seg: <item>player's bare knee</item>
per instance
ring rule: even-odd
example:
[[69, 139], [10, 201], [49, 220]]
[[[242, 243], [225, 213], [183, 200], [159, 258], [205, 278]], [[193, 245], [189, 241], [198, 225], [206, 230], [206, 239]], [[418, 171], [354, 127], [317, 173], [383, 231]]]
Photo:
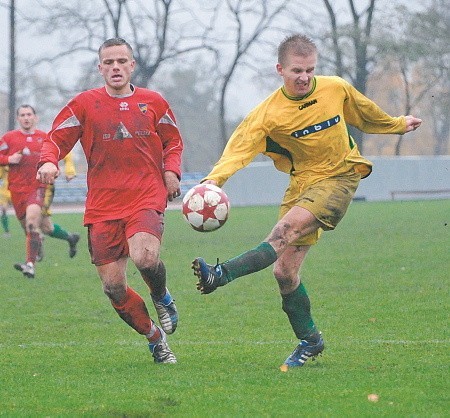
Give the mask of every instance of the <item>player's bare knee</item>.
[[35, 232], [39, 232], [39, 228], [37, 228], [36, 224], [33, 222], [26, 222], [26, 231], [30, 233]]
[[298, 286], [300, 282], [300, 279], [296, 276], [280, 276], [275, 276], [276, 279], [279, 287], [279, 289], [281, 294], [288, 294], [294, 291]]
[[160, 260], [159, 253], [159, 240], [157, 244], [152, 240], [145, 240], [139, 239], [138, 233], [130, 239], [130, 257], [132, 261], [136, 267], [143, 275], [148, 276], [148, 274], [144, 273], [148, 268], [151, 276], [153, 271], [157, 269]]
[[280, 220], [275, 226], [266, 240], [276, 249], [277, 253], [280, 251], [282, 252], [287, 246], [302, 236], [302, 231], [298, 227], [293, 225], [289, 222], [282, 220]]
[[46, 235], [52, 234], [53, 230], [49, 228], [49, 227], [45, 225], [41, 225], [41, 232]]
[[276, 262], [273, 269], [273, 274], [278, 284], [281, 293], [288, 293], [297, 287], [299, 282], [298, 271], [291, 268], [292, 267], [283, 263]]
[[275, 265], [273, 269], [273, 274], [278, 283], [289, 282], [293, 279], [292, 278], [288, 270], [284, 268], [280, 265]]
[[144, 270], [151, 269], [157, 271], [159, 264], [159, 255], [151, 251], [143, 251], [138, 254], [132, 255], [132, 260], [138, 270], [142, 272]]

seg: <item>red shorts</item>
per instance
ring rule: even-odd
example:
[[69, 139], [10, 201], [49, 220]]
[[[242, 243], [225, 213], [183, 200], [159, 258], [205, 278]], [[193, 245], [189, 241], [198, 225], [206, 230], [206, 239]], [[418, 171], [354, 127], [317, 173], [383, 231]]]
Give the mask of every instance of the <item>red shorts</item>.
[[28, 192], [21, 192], [11, 191], [11, 201], [15, 211], [16, 215], [19, 220], [25, 219], [26, 215], [26, 208], [32, 204], [36, 204], [42, 208], [44, 202], [46, 186], [44, 184], [43, 186]]
[[88, 245], [92, 263], [98, 266], [110, 263], [129, 255], [128, 239], [138, 232], [145, 232], [153, 235], [161, 240], [164, 229], [164, 214], [151, 209], [146, 210], [142, 210], [126, 218], [95, 223], [87, 225], [88, 229]]

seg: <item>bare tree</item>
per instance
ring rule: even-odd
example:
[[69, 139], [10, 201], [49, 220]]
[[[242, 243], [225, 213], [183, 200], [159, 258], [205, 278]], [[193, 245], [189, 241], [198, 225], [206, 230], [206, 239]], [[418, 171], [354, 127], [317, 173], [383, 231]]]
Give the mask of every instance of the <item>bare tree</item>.
[[[223, 3], [219, 1], [214, 15], [223, 22], [224, 18], [223, 14], [219, 13], [219, 8], [224, 5], [227, 16], [231, 21], [231, 25], [227, 26], [227, 33], [225, 38], [220, 41], [216, 40], [211, 48], [216, 51], [216, 66], [219, 71], [219, 108], [220, 130], [224, 147], [228, 139], [227, 124], [227, 93], [231, 85], [232, 79], [240, 65], [247, 65], [245, 60], [249, 58], [249, 52], [251, 48], [256, 49], [261, 46], [262, 36], [267, 32], [274, 29], [273, 24], [274, 20], [285, 11], [289, 0], [283, 0], [278, 2], [274, 2], [247, 0], [225, 0]], [[231, 53], [220, 51], [224, 45]], [[226, 56], [230, 57], [225, 65]]]
[[[34, 67], [46, 63], [57, 64], [66, 59], [73, 59], [81, 54], [85, 57], [90, 57], [88, 68], [95, 69], [97, 49], [104, 40], [111, 37], [123, 37], [133, 45], [137, 67], [134, 77], [136, 84], [147, 86], [155, 73], [163, 63], [193, 52], [205, 49], [204, 40], [206, 29], [199, 19], [194, 19], [191, 10], [177, 0], [156, 0], [151, 2], [122, 0], [95, 0], [88, 2], [81, 0], [63, 3], [57, 0], [39, 0], [41, 17], [30, 16], [29, 20], [34, 22], [36, 30], [40, 35], [60, 34], [61, 44], [54, 52], [34, 62]], [[80, 79], [86, 79], [86, 74], [82, 74]]]
[[192, 53], [211, 49], [203, 42], [211, 28], [204, 24], [202, 20], [192, 12], [192, 8], [183, 6], [181, 2], [170, 0], [159, 0], [153, 2], [148, 6], [139, 8], [139, 14], [126, 3], [127, 21], [131, 23], [131, 29], [130, 38], [135, 48], [135, 56], [137, 67], [134, 77], [135, 82], [146, 87], [154, 75], [163, 63], [182, 62], [183, 57], [190, 56]]
[[[334, 66], [337, 74], [343, 77], [349, 78], [352, 83], [361, 93], [365, 94], [369, 73], [369, 66], [373, 64], [375, 60], [373, 52], [370, 54], [370, 48], [372, 44], [372, 30], [373, 26], [376, 0], [368, 0], [365, 5], [361, 6], [361, 1], [348, 0], [348, 7], [350, 11], [351, 22], [347, 23], [339, 24], [339, 15], [335, 3], [328, 0], [323, 0], [323, 2], [328, 14], [330, 22], [330, 31], [327, 35], [332, 41], [332, 49], [334, 53]], [[350, 127], [351, 133], [361, 151], [363, 147], [363, 133], [356, 129]], [[353, 54], [344, 56], [343, 51], [347, 51], [349, 46], [351, 47]], [[358, 4], [360, 11], [358, 11], [357, 4]]]
[[430, 89], [426, 95], [429, 104], [426, 108], [428, 120], [432, 123], [435, 142], [434, 149], [434, 155], [443, 155], [449, 153], [450, 133], [450, 44], [450, 10], [447, 0], [432, 0], [429, 5], [420, 12], [415, 13], [410, 22], [411, 31], [414, 35], [412, 40], [422, 52], [418, 78], [429, 80]]
[[[383, 20], [383, 26], [380, 30], [377, 41], [377, 48], [380, 58], [384, 59], [386, 68], [396, 68], [402, 82], [403, 94], [403, 113], [407, 115], [417, 110], [420, 105], [425, 99], [432, 98], [429, 102], [433, 110], [427, 119], [433, 121], [435, 144], [434, 154], [442, 154], [446, 152], [450, 128], [449, 113], [449, 107], [450, 83], [449, 79], [450, 67], [450, 47], [448, 43], [450, 32], [450, 21], [448, 9], [442, 0], [434, 0], [429, 7], [420, 12], [411, 12], [405, 7], [397, 7], [395, 11]], [[395, 155], [400, 155], [404, 136], [399, 135], [395, 145]]]

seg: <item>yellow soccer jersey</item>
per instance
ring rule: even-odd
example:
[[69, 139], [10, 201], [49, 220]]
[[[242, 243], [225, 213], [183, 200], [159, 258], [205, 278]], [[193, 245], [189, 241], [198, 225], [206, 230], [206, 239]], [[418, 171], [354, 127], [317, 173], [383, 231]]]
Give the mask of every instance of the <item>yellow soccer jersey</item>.
[[[53, 184], [46, 185], [44, 199], [44, 203], [41, 210], [42, 216], [51, 216], [52, 213], [50, 208], [53, 202], [55, 193], [55, 185]], [[64, 168], [65, 176], [72, 178], [76, 176], [76, 171], [72, 156], [72, 152], [70, 152], [63, 158], [64, 162]]]
[[8, 166], [1, 166], [0, 169], [0, 205], [3, 206], [7, 206], [10, 202], [10, 193], [8, 185]]
[[347, 124], [351, 124], [365, 133], [402, 134], [406, 131], [405, 117], [391, 117], [373, 102], [359, 92], [342, 78], [334, 76], [316, 76], [313, 80], [313, 88], [309, 94], [301, 98], [289, 97], [285, 92], [283, 87], [277, 90], [250, 112], [231, 136], [220, 159], [206, 179], [215, 180], [221, 187], [231, 175], [251, 162], [257, 154], [263, 153], [272, 158], [277, 169], [295, 176], [306, 186], [322, 179], [345, 173], [353, 169], [365, 177], [371, 173], [371, 162], [362, 157], [348, 131]]
[[72, 152], [69, 152], [64, 158], [64, 166], [65, 164], [64, 171], [66, 176], [71, 177], [75, 177], [76, 175], [76, 171], [72, 156]]

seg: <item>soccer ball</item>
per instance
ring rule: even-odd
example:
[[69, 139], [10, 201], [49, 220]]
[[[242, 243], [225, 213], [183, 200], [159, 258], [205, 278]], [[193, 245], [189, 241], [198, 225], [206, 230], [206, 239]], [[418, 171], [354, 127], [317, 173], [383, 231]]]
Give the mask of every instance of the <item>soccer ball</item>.
[[228, 217], [230, 209], [230, 205], [228, 197], [222, 189], [212, 184], [199, 184], [190, 189], [183, 198], [182, 211], [184, 217], [191, 227], [197, 231], [204, 232], [214, 231], [222, 226], [226, 221]]

